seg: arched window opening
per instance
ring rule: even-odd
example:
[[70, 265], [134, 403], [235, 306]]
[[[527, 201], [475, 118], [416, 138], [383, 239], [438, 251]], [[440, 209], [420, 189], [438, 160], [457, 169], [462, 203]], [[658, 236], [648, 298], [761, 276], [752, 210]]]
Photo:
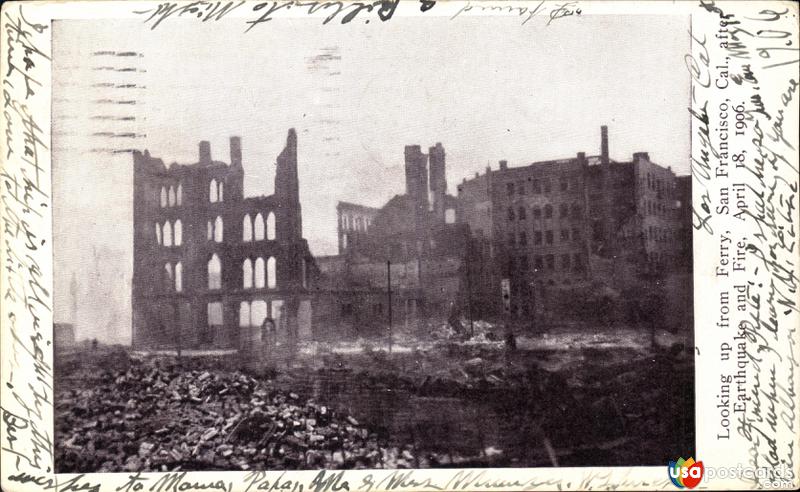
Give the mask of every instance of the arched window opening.
[[212, 204], [217, 202], [219, 197], [218, 192], [218, 188], [216, 179], [212, 179], [209, 185], [209, 200]]
[[253, 271], [252, 264], [251, 260], [248, 258], [244, 260], [242, 268], [243, 272], [243, 285], [242, 283], [244, 289], [249, 289], [253, 287]]
[[274, 257], [270, 257], [267, 261], [267, 287], [273, 290], [276, 286], [276, 261]]
[[172, 238], [172, 229], [171, 225], [169, 221], [166, 221], [163, 227], [163, 242], [164, 246], [170, 247], [173, 245]]
[[176, 203], [176, 199], [175, 188], [172, 186], [169, 187], [168, 196], [168, 204], [170, 207], [174, 207]]
[[267, 217], [266, 224], [266, 240], [275, 240], [275, 214], [272, 212], [270, 212]]
[[263, 258], [260, 257], [255, 260], [255, 270], [254, 275], [256, 288], [265, 288], [265, 264]]
[[179, 219], [175, 222], [174, 231], [174, 245], [177, 246], [181, 246], [182, 242], [182, 223], [180, 219]]
[[177, 188], [176, 195], [176, 205], [181, 207], [182, 203], [182, 185], [183, 184], [179, 183]]
[[213, 225], [211, 221], [209, 220], [207, 223], [207, 240], [209, 240], [209, 241], [213, 239]]
[[155, 223], [155, 227], [157, 244], [160, 245], [162, 244], [162, 234], [161, 227], [159, 223]]
[[221, 202], [223, 201], [224, 189], [224, 184], [223, 182], [219, 182], [218, 187], [218, 201]]
[[215, 219], [214, 226], [214, 238], [215, 242], [220, 243], [223, 241], [223, 221], [220, 215]]
[[254, 219], [254, 240], [259, 241], [264, 240], [265, 236], [263, 215], [259, 212]]
[[456, 221], [456, 214], [455, 209], [449, 208], [451, 209], [446, 209], [445, 214], [445, 223], [448, 224], [454, 224]]
[[160, 201], [160, 205], [162, 208], [167, 206], [167, 192], [166, 187], [161, 186]]
[[247, 327], [251, 326], [250, 311], [250, 304], [245, 301], [240, 302], [239, 315], [239, 327]]
[[247, 213], [243, 219], [242, 227], [243, 233], [243, 239], [242, 237], [243, 242], [249, 242], [253, 240], [253, 229], [251, 217]]
[[215, 290], [221, 288], [221, 263], [219, 258], [215, 252], [208, 263], [208, 286], [209, 290]]
[[182, 290], [182, 264], [183, 263], [179, 262], [175, 265], [175, 288], [176, 292], [181, 292]]

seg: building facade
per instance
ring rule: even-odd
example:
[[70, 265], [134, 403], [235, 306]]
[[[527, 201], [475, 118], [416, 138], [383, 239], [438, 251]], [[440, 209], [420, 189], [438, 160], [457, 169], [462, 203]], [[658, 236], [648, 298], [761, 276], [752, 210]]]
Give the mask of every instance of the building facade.
[[692, 256], [680, 251], [691, 217], [686, 212], [691, 203], [691, 190], [677, 187], [680, 181], [671, 169], [651, 162], [647, 153], [635, 153], [630, 161], [618, 162], [610, 159], [608, 151], [608, 133], [605, 125], [601, 130], [601, 155], [589, 156], [580, 151], [574, 158], [535, 162], [521, 167], [509, 167], [506, 161], [500, 161], [498, 170], [487, 168], [486, 173], [464, 181], [458, 187], [459, 219], [469, 225], [474, 238], [484, 244], [482, 250], [489, 263], [481, 274], [475, 274], [481, 296], [496, 299], [493, 312], [500, 313], [500, 280], [507, 277], [511, 283], [511, 311], [514, 316], [524, 318], [563, 311], [564, 303], [573, 302], [576, 289], [608, 290], [610, 297], [648, 283], [651, 278], [690, 268]]
[[312, 314], [309, 290], [316, 279], [316, 266], [303, 237], [297, 166], [297, 135], [291, 128], [285, 147], [276, 160], [276, 177], [274, 194], [244, 198], [241, 141], [239, 137], [230, 138], [230, 164], [212, 159], [209, 142], [200, 142], [198, 162], [190, 165], [166, 164], [148, 153], [134, 152], [134, 212], [133, 347], [186, 348], [206, 347], [239, 348], [257, 335], [266, 318], [273, 320], [279, 335], [289, 341], [310, 336]]

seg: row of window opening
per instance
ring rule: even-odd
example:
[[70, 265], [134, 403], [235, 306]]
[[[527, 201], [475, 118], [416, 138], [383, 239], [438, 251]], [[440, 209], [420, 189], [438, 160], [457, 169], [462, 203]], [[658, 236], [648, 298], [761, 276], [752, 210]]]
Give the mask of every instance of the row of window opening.
[[248, 242], [266, 240], [275, 240], [275, 213], [269, 212], [265, 221], [262, 214], [258, 213], [253, 219], [249, 214], [244, 215], [242, 226], [243, 235], [242, 240]]
[[[244, 259], [242, 266], [243, 278], [242, 285], [244, 289], [259, 288], [264, 288], [275, 289], [277, 284], [276, 261], [275, 257], [269, 257], [266, 261], [261, 256], [254, 261], [249, 258]], [[222, 265], [219, 257], [215, 252], [210, 259], [207, 266], [208, 282], [208, 290], [220, 290], [222, 286]]]
[[177, 246], [182, 246], [182, 222], [178, 218], [175, 222], [165, 221], [163, 225], [159, 223], [155, 223], [155, 231], [157, 244], [168, 247]]
[[[549, 193], [553, 190], [550, 178], [535, 179], [527, 178], [531, 183], [530, 189], [533, 194]], [[528, 187], [525, 181], [518, 181], [516, 182], [510, 182], [506, 183], [506, 189], [508, 196], [519, 195], [525, 195]], [[576, 178], [570, 179], [565, 177], [558, 180], [558, 188], [561, 192], [565, 192], [572, 190], [580, 189], [580, 181]]]
[[367, 217], [355, 216], [350, 216], [344, 213], [341, 217], [341, 229], [345, 231], [352, 230], [365, 232], [371, 225], [371, 219]]
[[[255, 217], [255, 221], [251, 220], [250, 216], [246, 215], [243, 220], [243, 241], [247, 242], [265, 240], [263, 239], [272, 240], [275, 238], [275, 219], [274, 215], [271, 211], [265, 223], [260, 213]], [[157, 244], [169, 247], [174, 246], [181, 246], [182, 242], [182, 223], [180, 218], [173, 222], [167, 221], [155, 224], [155, 231]], [[207, 240], [221, 243], [224, 238], [224, 224], [221, 215], [212, 220], [207, 221]]]
[[[566, 203], [559, 204], [559, 218], [566, 218], [570, 217], [574, 219], [580, 219], [583, 215], [583, 207], [579, 204], [574, 204], [570, 205]], [[540, 219], [544, 216], [545, 220], [553, 218], [554, 210], [553, 206], [549, 204], [541, 208], [537, 206], [531, 207], [531, 215], [533, 219]], [[518, 208], [512, 207], [507, 207], [507, 217], [509, 221], [520, 220], [526, 220], [528, 215], [526, 207], [520, 205]]]
[[[558, 270], [562, 271], [583, 272], [585, 267], [583, 254], [578, 253], [570, 254], [566, 253], [558, 256], [552, 254], [544, 255], [533, 255], [533, 267], [535, 271], [554, 271]], [[516, 259], [511, 257], [511, 271], [530, 271], [530, 266], [529, 257], [526, 255]], [[557, 265], [557, 257], [559, 261]]]
[[161, 208], [181, 206], [182, 202], [182, 186], [180, 183], [176, 186], [172, 185], [168, 186], [162, 186], [160, 190], [160, 206]]
[[[561, 229], [560, 234], [560, 240], [562, 243], [569, 242], [578, 242], [582, 241], [583, 235], [581, 229], [577, 228], [570, 229]], [[534, 231], [532, 241], [534, 245], [541, 245], [543, 244], [550, 245], [554, 244], [554, 231], [548, 230], [546, 231]], [[512, 232], [508, 233], [508, 242], [510, 246], [527, 246], [529, 243], [528, 234], [524, 231], [517, 234]]]

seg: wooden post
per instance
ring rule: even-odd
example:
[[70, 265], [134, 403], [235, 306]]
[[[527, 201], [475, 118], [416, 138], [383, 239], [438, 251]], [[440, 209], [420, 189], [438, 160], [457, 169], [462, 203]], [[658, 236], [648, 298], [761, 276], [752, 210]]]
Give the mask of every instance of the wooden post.
[[393, 326], [392, 313], [392, 301], [391, 278], [391, 264], [390, 260], [387, 260], [387, 285], [388, 307], [389, 329], [389, 353], [393, 352], [392, 351], [393, 335]]

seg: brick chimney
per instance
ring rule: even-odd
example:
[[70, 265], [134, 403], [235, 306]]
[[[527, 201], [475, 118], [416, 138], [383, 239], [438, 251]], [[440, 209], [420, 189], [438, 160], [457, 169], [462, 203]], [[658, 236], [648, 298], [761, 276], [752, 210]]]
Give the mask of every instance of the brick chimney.
[[201, 141], [199, 144], [199, 162], [206, 164], [211, 163], [211, 158], [210, 141]]
[[237, 136], [231, 136], [230, 139], [230, 164], [233, 166], [241, 166], [242, 162], [241, 143], [241, 137]]
[[609, 157], [608, 134], [608, 127], [604, 124], [601, 128], [601, 160], [602, 164], [609, 164]]

